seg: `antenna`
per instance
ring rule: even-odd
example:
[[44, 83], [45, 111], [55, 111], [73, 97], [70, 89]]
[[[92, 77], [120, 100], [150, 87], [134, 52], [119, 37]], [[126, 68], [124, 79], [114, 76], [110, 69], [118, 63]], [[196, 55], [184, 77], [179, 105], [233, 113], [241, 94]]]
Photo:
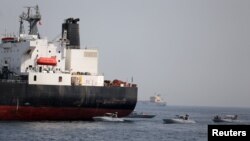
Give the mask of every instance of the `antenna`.
[[22, 17], [20, 17], [20, 22], [19, 20], [20, 24], [19, 31], [19, 35], [22, 34], [26, 33], [25, 32], [24, 28], [23, 21]]

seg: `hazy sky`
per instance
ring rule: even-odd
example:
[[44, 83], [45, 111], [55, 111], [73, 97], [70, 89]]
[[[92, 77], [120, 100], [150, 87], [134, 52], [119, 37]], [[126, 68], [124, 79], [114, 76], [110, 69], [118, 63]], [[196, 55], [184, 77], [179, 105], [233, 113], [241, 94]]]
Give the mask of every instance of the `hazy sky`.
[[24, 9], [23, 6], [32, 6], [38, 4], [42, 15], [42, 24], [39, 28], [41, 36], [52, 40], [61, 33], [61, 25], [64, 19], [71, 17], [80, 18], [80, 35], [82, 48], [86, 46], [98, 48], [100, 53], [99, 64], [100, 73], [104, 73], [106, 79], [121, 79], [126, 81], [130, 81], [132, 76], [139, 89], [138, 94], [139, 100], [147, 100], [156, 93], [161, 95], [167, 101], [169, 105], [187, 105], [218, 106], [243, 106], [250, 107], [250, 0], [40, 0], [1, 0], [0, 11], [0, 33], [17, 33], [19, 25], [18, 21], [18, 17]]

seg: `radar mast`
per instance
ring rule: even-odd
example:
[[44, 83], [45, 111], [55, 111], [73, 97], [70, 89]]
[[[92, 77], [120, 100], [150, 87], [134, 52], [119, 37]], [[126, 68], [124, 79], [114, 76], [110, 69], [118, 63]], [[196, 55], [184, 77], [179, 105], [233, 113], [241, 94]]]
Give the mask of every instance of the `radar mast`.
[[[29, 35], [37, 35], [39, 39], [40, 38], [39, 31], [38, 33], [37, 23], [41, 20], [41, 16], [40, 14], [38, 5], [37, 5], [34, 7], [28, 6], [24, 8], [27, 8], [27, 13], [23, 12], [20, 16], [20, 25], [19, 34], [23, 34], [24, 33], [23, 20], [27, 21], [28, 23], [29, 21]], [[33, 15], [32, 10], [35, 10], [35, 12]]]

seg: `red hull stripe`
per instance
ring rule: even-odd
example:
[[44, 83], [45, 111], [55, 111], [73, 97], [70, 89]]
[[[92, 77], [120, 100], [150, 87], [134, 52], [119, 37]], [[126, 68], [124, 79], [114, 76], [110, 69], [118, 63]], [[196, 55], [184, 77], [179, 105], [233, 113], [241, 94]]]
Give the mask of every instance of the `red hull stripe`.
[[97, 116], [101, 116], [105, 114], [103, 113], [114, 112], [118, 112], [118, 117], [122, 117], [126, 116], [131, 113], [133, 109], [109, 109], [89, 108], [66, 108], [40, 107], [28, 107], [4, 106], [0, 106], [0, 120], [18, 120], [29, 121], [50, 120], [92, 120], [92, 117]]

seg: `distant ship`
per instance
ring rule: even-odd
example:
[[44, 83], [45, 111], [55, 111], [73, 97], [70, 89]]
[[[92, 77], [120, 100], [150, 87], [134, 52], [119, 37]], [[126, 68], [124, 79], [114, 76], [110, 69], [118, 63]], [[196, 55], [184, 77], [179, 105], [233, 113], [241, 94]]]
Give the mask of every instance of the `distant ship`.
[[167, 102], [166, 104], [166, 101], [165, 101], [161, 98], [159, 94], [158, 95], [152, 96], [150, 98], [150, 103], [153, 103], [160, 106], [166, 106]]
[[[27, 12], [24, 12], [19, 16], [20, 20], [19, 36], [7, 35], [1, 38], [0, 45], [0, 120], [24, 120], [28, 121], [43, 120], [92, 120], [92, 117], [104, 115], [106, 113], [112, 113], [117, 112], [120, 117], [124, 117], [130, 114], [135, 108], [137, 101], [137, 85], [119, 80], [115, 79], [114, 81], [109, 80], [105, 80], [103, 75], [98, 73], [98, 58], [99, 54], [97, 49], [80, 48], [80, 42], [78, 18], [67, 18], [62, 25], [62, 30], [61, 37], [54, 41], [50, 41], [40, 36], [37, 25], [40, 21], [41, 17], [38, 6], [33, 7], [27, 7]], [[29, 30], [25, 32], [24, 27], [24, 20], [29, 23]]]

